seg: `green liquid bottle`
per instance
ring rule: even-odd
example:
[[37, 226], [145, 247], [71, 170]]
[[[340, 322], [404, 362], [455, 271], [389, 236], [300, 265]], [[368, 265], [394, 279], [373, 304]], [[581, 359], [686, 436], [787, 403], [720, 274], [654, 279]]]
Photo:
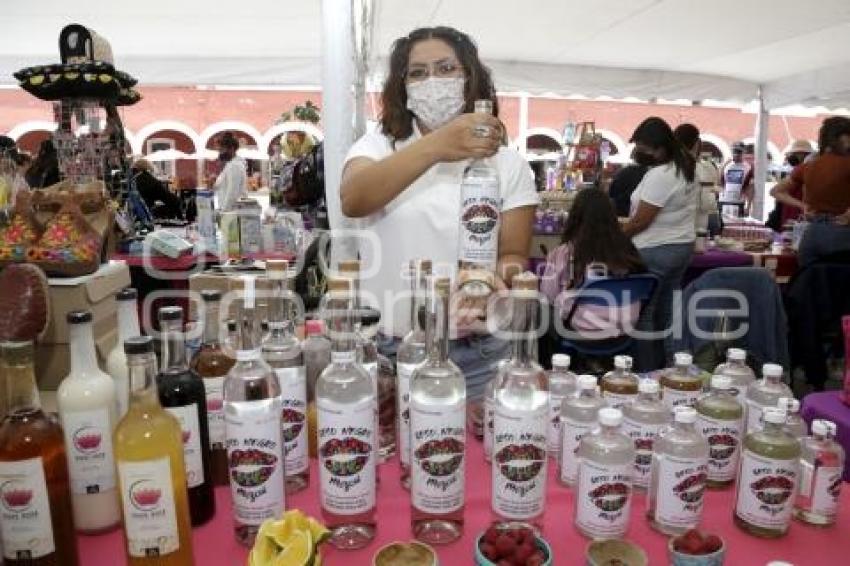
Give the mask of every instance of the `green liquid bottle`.
[[711, 382], [712, 392], [698, 400], [696, 408], [698, 415], [697, 429], [709, 443], [709, 454], [707, 476], [707, 487], [725, 487], [734, 481], [737, 471], [744, 425], [743, 416], [743, 406], [734, 395], [731, 377], [722, 374], [713, 376]]

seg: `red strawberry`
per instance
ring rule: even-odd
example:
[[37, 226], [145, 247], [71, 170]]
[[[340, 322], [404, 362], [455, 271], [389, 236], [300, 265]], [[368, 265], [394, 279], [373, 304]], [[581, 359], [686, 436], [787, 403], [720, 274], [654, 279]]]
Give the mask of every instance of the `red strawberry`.
[[494, 545], [485, 542], [480, 545], [480, 550], [482, 555], [491, 561], [495, 561], [497, 558], [497, 553]]
[[680, 552], [691, 555], [696, 555], [701, 554], [702, 546], [702, 541], [692, 537], [682, 539], [681, 543], [681, 548]]
[[529, 543], [524, 543], [519, 545], [514, 552], [513, 557], [515, 564], [526, 564], [529, 558], [534, 554], [535, 550], [534, 546]]
[[721, 549], [723, 544], [721, 539], [716, 535], [709, 535], [704, 538], [702, 549], [704, 553], [709, 554], [716, 552]]
[[497, 564], [497, 566], [515, 566], [510, 560], [506, 559], [501, 559]]
[[483, 536], [483, 541], [488, 543], [494, 546], [500, 534], [500, 530], [492, 526], [486, 530]]
[[545, 557], [543, 553], [539, 550], [534, 554], [525, 562], [525, 566], [542, 566], [545, 561]]
[[508, 557], [512, 555], [516, 548], [516, 543], [514, 539], [507, 534], [504, 533], [499, 535], [495, 545], [498, 557], [503, 558]]

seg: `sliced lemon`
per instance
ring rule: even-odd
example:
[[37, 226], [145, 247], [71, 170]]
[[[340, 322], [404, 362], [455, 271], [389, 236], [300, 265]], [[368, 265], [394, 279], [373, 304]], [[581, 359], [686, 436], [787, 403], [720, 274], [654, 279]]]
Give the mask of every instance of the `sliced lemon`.
[[286, 547], [284, 547], [271, 564], [271, 566], [304, 566], [310, 564], [313, 558], [314, 552], [312, 537], [308, 531], [295, 531], [291, 536]]
[[261, 535], [256, 538], [255, 543], [249, 555], [249, 566], [268, 566], [278, 553], [279, 548], [270, 537]]
[[308, 527], [315, 545], [317, 546], [325, 542], [331, 536], [331, 532], [322, 524], [311, 517], [307, 518]]
[[291, 537], [299, 530], [291, 521], [278, 521], [270, 522], [269, 526], [263, 534], [268, 537], [278, 545], [276, 546], [283, 548], [287, 546], [290, 542]]

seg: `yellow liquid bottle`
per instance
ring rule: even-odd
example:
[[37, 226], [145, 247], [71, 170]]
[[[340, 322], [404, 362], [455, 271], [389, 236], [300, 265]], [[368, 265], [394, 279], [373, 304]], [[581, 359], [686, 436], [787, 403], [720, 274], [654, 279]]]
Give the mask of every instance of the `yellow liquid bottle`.
[[124, 524], [125, 546], [128, 566], [183, 566], [193, 564], [193, 556], [187, 486], [183, 456], [182, 432], [178, 421], [161, 407], [155, 382], [156, 364], [151, 337], [135, 337], [125, 341], [124, 346], [129, 368], [130, 396], [128, 412], [119, 423], [114, 436], [114, 449]]

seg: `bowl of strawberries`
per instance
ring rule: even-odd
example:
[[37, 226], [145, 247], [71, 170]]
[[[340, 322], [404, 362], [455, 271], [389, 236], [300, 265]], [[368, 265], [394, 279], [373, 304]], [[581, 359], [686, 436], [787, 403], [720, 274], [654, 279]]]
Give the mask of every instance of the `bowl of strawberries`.
[[722, 566], [726, 550], [725, 543], [718, 535], [702, 533], [696, 529], [691, 529], [681, 535], [671, 538], [668, 543], [668, 549], [671, 565], [676, 566]]
[[549, 566], [553, 563], [551, 548], [545, 540], [535, 534], [531, 527], [520, 525], [492, 525], [476, 540], [475, 551], [475, 566]]

